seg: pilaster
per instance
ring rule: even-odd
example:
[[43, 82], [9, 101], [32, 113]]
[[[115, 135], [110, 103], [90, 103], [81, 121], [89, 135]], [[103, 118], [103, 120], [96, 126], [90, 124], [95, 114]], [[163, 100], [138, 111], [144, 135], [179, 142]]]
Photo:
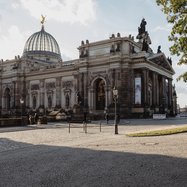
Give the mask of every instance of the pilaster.
[[172, 79], [168, 79], [168, 107], [170, 108], [172, 105]]
[[[40, 82], [40, 96], [39, 99], [40, 97], [39, 102], [39, 106], [44, 106], [44, 79], [41, 79]], [[46, 106], [45, 105], [45, 107], [46, 107]]]

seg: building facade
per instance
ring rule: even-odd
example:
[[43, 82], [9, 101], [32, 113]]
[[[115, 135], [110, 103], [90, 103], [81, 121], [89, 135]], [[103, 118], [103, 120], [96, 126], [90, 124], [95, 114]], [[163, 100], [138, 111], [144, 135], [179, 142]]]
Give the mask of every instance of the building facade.
[[45, 31], [43, 23], [40, 31], [35, 33], [28, 38], [25, 45], [22, 56], [16, 56], [15, 59], [5, 61], [1, 60], [0, 89], [1, 101], [0, 99], [1, 114], [14, 113], [20, 113], [21, 109], [25, 112], [32, 111], [38, 111], [42, 113], [59, 109], [71, 110], [75, 112], [78, 107], [92, 114], [102, 113], [107, 111], [112, 113], [114, 109], [113, 88], [115, 87], [118, 91], [117, 108], [121, 117], [148, 117], [155, 113], [166, 113], [171, 115], [175, 115], [176, 97], [176, 93], [172, 83], [172, 77], [174, 73], [171, 60], [168, 58], [159, 49], [155, 54], [150, 47], [151, 41], [148, 33], [145, 28], [146, 23], [143, 18], [137, 33], [136, 42], [133, 36], [123, 37], [118, 33], [105, 40], [90, 43], [88, 40], [82, 42], [78, 48], [79, 52], [79, 58], [71, 61], [63, 61], [61, 57], [60, 49], [54, 37]]

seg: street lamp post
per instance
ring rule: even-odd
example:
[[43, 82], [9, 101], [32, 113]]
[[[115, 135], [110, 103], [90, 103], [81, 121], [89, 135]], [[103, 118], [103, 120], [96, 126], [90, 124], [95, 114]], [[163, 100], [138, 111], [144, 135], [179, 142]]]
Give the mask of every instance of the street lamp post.
[[21, 123], [23, 120], [22, 118], [23, 114], [23, 106], [24, 100], [22, 99], [20, 99], [21, 109]]
[[118, 95], [118, 91], [114, 86], [113, 91], [113, 96], [115, 104], [115, 122], [114, 120], [115, 126], [115, 134], [118, 134], [118, 130], [117, 117], [117, 101]]

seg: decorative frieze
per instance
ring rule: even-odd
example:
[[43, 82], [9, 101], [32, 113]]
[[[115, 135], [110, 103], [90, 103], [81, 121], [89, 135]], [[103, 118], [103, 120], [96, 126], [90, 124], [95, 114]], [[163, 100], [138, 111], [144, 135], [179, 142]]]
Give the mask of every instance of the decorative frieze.
[[98, 71], [96, 72], [92, 72], [92, 74], [106, 74], [106, 71]]

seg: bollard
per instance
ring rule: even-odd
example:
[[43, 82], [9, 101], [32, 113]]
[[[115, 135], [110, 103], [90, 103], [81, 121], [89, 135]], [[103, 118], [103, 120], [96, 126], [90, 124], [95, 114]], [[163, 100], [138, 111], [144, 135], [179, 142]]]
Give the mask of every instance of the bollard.
[[87, 124], [84, 120], [83, 122], [83, 130], [86, 134], [87, 132]]
[[37, 122], [37, 125], [41, 125], [41, 120], [40, 118]]
[[83, 120], [83, 132], [85, 132], [85, 122]]
[[85, 121], [85, 133], [87, 133], [87, 123]]
[[70, 132], [70, 121], [69, 123], [69, 134]]

